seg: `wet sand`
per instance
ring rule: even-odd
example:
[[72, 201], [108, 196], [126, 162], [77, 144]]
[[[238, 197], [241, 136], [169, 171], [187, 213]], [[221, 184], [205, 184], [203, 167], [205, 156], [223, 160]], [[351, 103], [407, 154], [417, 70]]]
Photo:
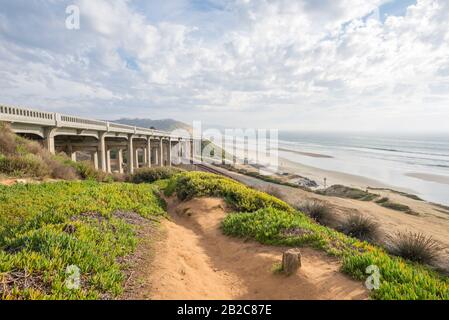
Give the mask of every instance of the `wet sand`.
[[449, 176], [440, 175], [432, 174], [421, 173], [417, 173], [411, 172], [413, 173], [407, 173], [406, 176], [407, 176], [415, 178], [426, 181], [440, 183], [449, 185]]

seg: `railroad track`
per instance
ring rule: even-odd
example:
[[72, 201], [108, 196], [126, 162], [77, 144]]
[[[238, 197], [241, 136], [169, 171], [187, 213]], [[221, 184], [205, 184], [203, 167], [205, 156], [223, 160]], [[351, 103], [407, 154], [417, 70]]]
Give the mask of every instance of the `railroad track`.
[[195, 165], [199, 170], [207, 172], [212, 173], [219, 175], [224, 176], [231, 179], [236, 180], [234, 177], [221, 171], [211, 167], [207, 165], [201, 164], [195, 164]]

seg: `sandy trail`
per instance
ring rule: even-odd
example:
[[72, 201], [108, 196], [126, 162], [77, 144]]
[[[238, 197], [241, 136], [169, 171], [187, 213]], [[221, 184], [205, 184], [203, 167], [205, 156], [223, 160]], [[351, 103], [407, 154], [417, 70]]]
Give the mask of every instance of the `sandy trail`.
[[273, 264], [281, 261], [282, 253], [286, 248], [266, 246], [228, 237], [221, 233], [220, 224], [226, 213], [224, 209], [225, 205], [221, 199], [202, 198], [183, 203], [169, 201], [168, 210], [173, 220], [162, 223], [166, 233], [164, 239], [156, 243], [154, 260], [147, 273], [149, 278], [147, 288], [150, 299], [367, 299], [367, 293], [362, 283], [354, 281], [338, 272], [339, 264], [336, 260], [312, 249], [301, 249], [303, 266], [296, 275], [289, 277], [274, 274], [272, 270]]

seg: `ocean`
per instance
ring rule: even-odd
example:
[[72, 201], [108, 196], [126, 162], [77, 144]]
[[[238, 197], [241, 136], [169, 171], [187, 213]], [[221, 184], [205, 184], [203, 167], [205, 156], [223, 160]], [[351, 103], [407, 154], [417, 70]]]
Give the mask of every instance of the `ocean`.
[[[409, 190], [428, 201], [449, 205], [449, 135], [435, 134], [403, 134], [319, 133], [312, 133], [279, 131], [279, 156], [298, 163], [321, 169], [336, 171], [377, 180], [394, 188]], [[298, 151], [325, 155], [330, 157], [313, 157], [297, 153]]]

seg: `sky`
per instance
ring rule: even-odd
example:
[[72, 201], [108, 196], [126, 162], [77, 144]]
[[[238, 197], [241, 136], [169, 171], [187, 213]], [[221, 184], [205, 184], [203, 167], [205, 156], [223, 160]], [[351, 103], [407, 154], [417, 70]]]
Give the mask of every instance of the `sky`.
[[[46, 0], [0, 0], [0, 104], [15, 105], [88, 117], [111, 120], [123, 117], [160, 119], [171, 118], [187, 122], [197, 121], [229, 127], [332, 131], [449, 131], [449, 0], [167, 0], [161, 1], [135, 0]], [[80, 9], [79, 29], [67, 28], [66, 21], [69, 16], [66, 9], [71, 4]]]

